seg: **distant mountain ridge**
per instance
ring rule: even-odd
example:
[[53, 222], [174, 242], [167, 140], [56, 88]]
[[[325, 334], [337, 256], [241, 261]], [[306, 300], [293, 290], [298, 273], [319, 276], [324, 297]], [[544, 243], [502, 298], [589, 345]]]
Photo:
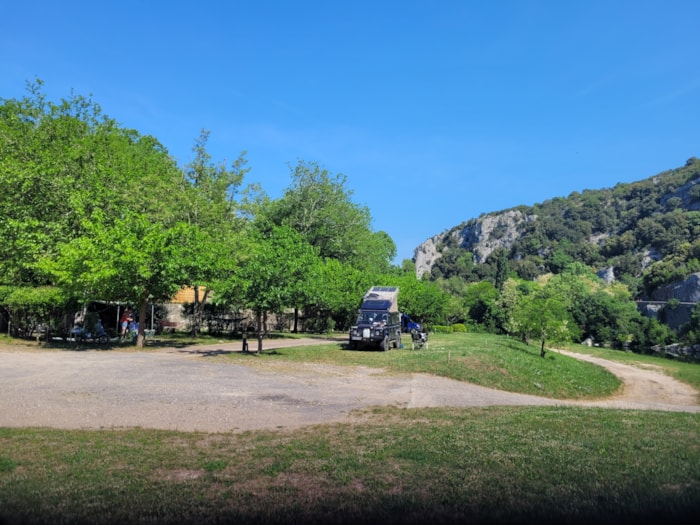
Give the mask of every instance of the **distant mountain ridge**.
[[659, 287], [683, 280], [700, 269], [700, 161], [693, 156], [682, 166], [633, 183], [621, 183], [611, 188], [575, 192], [566, 197], [559, 197], [530, 206], [522, 206], [481, 215], [426, 240], [414, 250], [414, 259], [418, 278], [427, 274], [431, 280], [460, 278], [469, 282], [494, 279], [497, 258], [506, 256], [510, 271], [527, 280], [549, 272], [557, 273], [570, 263], [582, 263], [608, 278], [626, 283], [637, 297], [648, 297]]

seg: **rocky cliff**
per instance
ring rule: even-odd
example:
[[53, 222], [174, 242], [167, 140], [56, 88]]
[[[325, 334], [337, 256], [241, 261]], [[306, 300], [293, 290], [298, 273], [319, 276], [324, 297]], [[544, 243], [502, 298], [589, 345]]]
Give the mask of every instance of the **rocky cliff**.
[[[459, 252], [469, 252], [475, 265], [486, 263], [489, 256], [499, 249], [505, 249], [514, 268], [525, 278], [530, 278], [535, 274], [561, 270], [568, 262], [580, 262], [605, 275], [606, 280], [637, 278], [651, 265], [678, 252], [685, 245], [700, 245], [700, 160], [693, 157], [683, 166], [634, 183], [619, 184], [612, 188], [575, 192], [567, 197], [558, 197], [538, 204], [489, 213], [462, 223], [428, 239], [415, 249], [413, 258], [419, 278], [437, 268], [436, 276], [446, 277], [457, 274], [466, 268]], [[475, 278], [475, 274], [463, 275], [467, 280]]]
[[416, 270], [416, 274], [419, 279], [426, 273], [430, 272], [434, 263], [442, 254], [437, 249], [437, 243], [442, 235], [437, 235], [426, 240], [414, 250], [414, 259]]
[[538, 218], [533, 214], [527, 215], [518, 210], [508, 210], [503, 212], [483, 215], [477, 219], [472, 220], [457, 228], [450, 231], [430, 238], [416, 248], [414, 252], [414, 259], [417, 277], [421, 278], [423, 274], [430, 272], [434, 263], [442, 254], [438, 247], [442, 244], [457, 246], [472, 253], [476, 264], [484, 262], [491, 253], [500, 248], [510, 249], [514, 242], [520, 237], [522, 226]]
[[657, 318], [673, 329], [677, 329], [689, 321], [696, 303], [700, 300], [700, 273], [694, 273], [685, 280], [671, 283], [659, 288], [652, 293], [652, 301], [642, 301], [638, 303], [639, 310], [648, 317]]
[[652, 293], [652, 300], [657, 301], [666, 301], [675, 300], [680, 302], [695, 303], [700, 301], [700, 273], [692, 273], [685, 281], [675, 282], [661, 287]]

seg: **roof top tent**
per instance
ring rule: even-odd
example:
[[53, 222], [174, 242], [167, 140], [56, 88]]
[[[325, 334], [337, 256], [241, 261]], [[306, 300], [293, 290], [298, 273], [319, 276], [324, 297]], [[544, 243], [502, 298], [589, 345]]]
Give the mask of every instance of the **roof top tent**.
[[361, 308], [363, 310], [381, 310], [391, 312], [398, 312], [398, 301], [399, 287], [392, 287], [374, 286], [363, 297]]

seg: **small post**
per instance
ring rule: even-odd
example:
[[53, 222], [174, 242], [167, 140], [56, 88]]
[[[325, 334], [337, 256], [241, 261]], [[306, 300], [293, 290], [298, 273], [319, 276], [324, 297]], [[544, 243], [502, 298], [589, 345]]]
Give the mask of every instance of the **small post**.
[[247, 333], [244, 331], [242, 334], [242, 351], [246, 353], [248, 352]]

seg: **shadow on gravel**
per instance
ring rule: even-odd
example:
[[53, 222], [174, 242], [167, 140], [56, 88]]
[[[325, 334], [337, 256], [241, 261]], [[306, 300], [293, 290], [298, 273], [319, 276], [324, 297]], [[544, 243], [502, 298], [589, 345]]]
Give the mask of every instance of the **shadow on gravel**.
[[216, 357], [234, 354], [251, 357], [259, 357], [262, 355], [268, 356], [285, 355], [285, 352], [280, 352], [276, 349], [263, 350], [262, 352], [252, 351], [244, 351], [240, 349], [231, 350], [225, 349], [218, 349], [190, 347], [185, 347], [178, 350], [178, 353], [182, 354], [186, 354], [203, 357]]

